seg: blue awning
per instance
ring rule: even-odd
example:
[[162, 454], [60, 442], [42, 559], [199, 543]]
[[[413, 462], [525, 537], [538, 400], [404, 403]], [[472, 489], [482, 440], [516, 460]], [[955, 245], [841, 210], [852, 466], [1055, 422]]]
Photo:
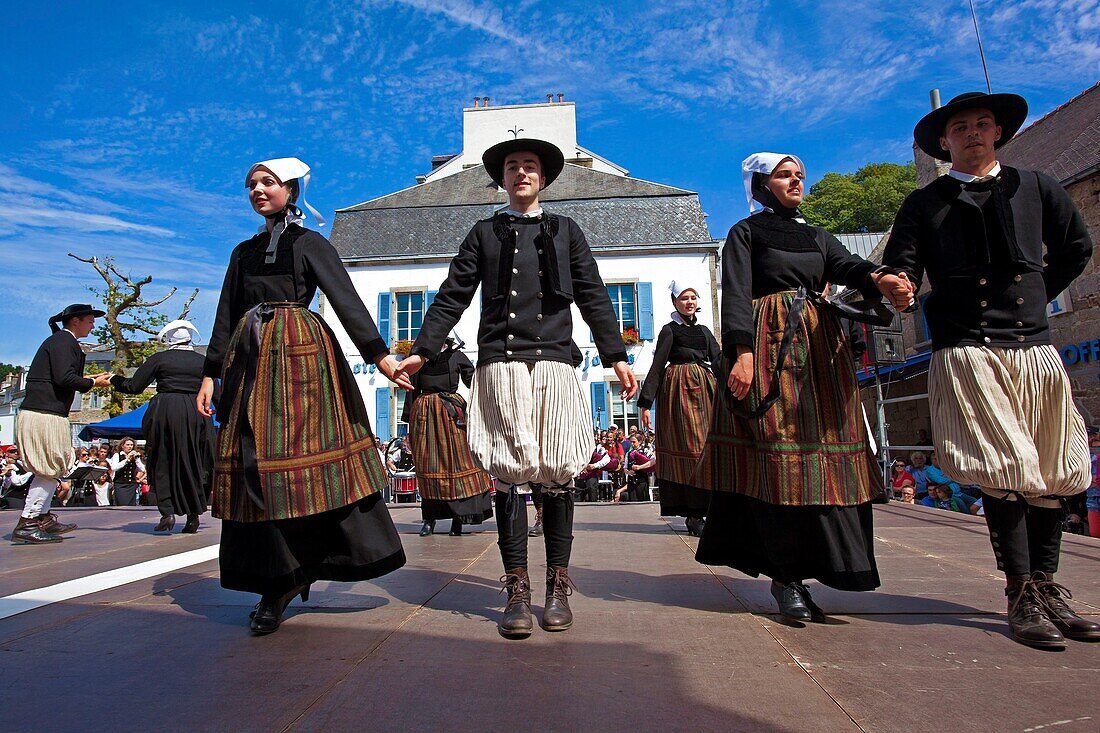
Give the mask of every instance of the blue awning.
[[[143, 418], [148, 407], [148, 402], [135, 409], [107, 420], [85, 426], [79, 433], [79, 439], [87, 441], [102, 438], [115, 439], [125, 437], [144, 439], [141, 428]], [[218, 423], [215, 418], [214, 425], [218, 428]]]
[[[931, 359], [932, 351], [928, 351], [920, 352], [910, 357], [903, 363], [884, 366], [879, 369], [878, 374], [883, 376], [899, 370], [903, 370], [918, 365], [926, 364]], [[868, 383], [873, 382], [875, 375], [874, 370], [866, 369], [857, 370], [857, 377], [861, 385]], [[921, 369], [914, 373], [919, 373], [925, 369]]]

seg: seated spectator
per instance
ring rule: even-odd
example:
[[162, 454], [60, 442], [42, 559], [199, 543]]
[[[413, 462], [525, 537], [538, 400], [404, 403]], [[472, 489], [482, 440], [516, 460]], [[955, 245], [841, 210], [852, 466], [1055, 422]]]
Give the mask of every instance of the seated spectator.
[[1089, 527], [1089, 532], [1092, 537], [1100, 538], [1100, 430], [1095, 426], [1089, 426], [1088, 431], [1091, 457], [1091, 465], [1092, 481], [1086, 492], [1087, 519]]
[[983, 499], [980, 497], [970, 506], [969, 511], [972, 515], [981, 516], [985, 516], [983, 503]]
[[894, 496], [900, 496], [904, 487], [909, 486], [915, 489], [916, 483], [914, 478], [911, 473], [907, 470], [905, 461], [901, 459], [897, 459], [892, 463], [891, 480], [891, 484]]
[[576, 496], [578, 500], [595, 502], [599, 500], [599, 480], [603, 469], [610, 461], [607, 451], [601, 443], [597, 442], [594, 448], [590, 461], [576, 478], [574, 483]]
[[616, 503], [620, 502], [622, 494], [628, 491], [633, 493], [635, 501], [649, 501], [650, 497], [649, 493], [650, 477], [655, 471], [656, 459], [642, 451], [642, 439], [637, 433], [630, 438], [631, 450], [627, 457], [627, 465], [628, 485], [616, 491], [614, 499]]
[[953, 496], [953, 491], [949, 486], [943, 485], [939, 486], [931, 485], [925, 498], [920, 501], [925, 506], [963, 513], [967, 513], [967, 509], [965, 503], [958, 498]]
[[913, 451], [910, 455], [910, 464], [907, 468], [908, 473], [911, 475], [915, 483], [916, 493], [917, 498], [920, 499], [928, 495], [928, 489], [929, 481], [926, 474], [927, 468], [927, 457], [922, 451]]
[[900, 500], [904, 503], [915, 504], [915, 487], [907, 485], [902, 488]]
[[610, 459], [604, 469], [612, 483], [612, 492], [616, 492], [626, 485], [626, 456], [620, 441], [618, 432], [610, 431], [602, 444]]

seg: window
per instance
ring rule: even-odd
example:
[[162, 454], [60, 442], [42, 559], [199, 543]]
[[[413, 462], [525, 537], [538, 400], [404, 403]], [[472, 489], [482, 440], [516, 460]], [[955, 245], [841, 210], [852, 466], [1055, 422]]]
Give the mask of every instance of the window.
[[419, 332], [422, 323], [424, 311], [424, 292], [419, 290], [414, 292], [399, 292], [395, 293], [396, 308], [395, 321], [396, 328], [395, 332], [396, 340], [415, 340]]
[[624, 401], [620, 395], [623, 386], [617, 381], [608, 382], [608, 389], [611, 413], [609, 422], [618, 425], [624, 433], [628, 432], [631, 424], [641, 429], [639, 410], [635, 401]]
[[619, 324], [620, 331], [630, 328], [638, 328], [636, 293], [634, 283], [623, 283], [607, 285], [608, 292]]
[[409, 424], [401, 420], [404, 408], [407, 392], [403, 389], [394, 387], [393, 390], [395, 394], [395, 409], [393, 415], [395, 426], [394, 436], [401, 437], [408, 435], [409, 431]]

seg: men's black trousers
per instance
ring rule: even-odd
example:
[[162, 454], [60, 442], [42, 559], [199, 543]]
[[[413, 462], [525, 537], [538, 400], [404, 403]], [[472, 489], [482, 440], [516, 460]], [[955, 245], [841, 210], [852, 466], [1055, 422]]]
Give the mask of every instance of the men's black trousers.
[[[505, 571], [528, 566], [528, 519], [524, 496], [512, 487], [506, 491], [497, 491], [495, 498], [495, 504], [498, 533], [498, 542]], [[541, 493], [542, 513], [547, 565], [555, 567], [568, 567], [573, 537], [574, 498], [568, 489], [547, 492], [544, 488]]]

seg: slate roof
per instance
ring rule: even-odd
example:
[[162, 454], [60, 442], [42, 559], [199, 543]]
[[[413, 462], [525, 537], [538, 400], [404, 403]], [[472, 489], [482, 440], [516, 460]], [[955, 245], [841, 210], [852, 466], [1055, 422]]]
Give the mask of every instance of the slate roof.
[[[491, 183], [482, 165], [436, 180], [337, 211], [330, 239], [343, 259], [453, 254], [474, 222], [488, 217], [507, 203], [507, 196]], [[574, 218], [585, 232], [592, 248], [712, 242], [696, 192], [567, 164], [561, 175], [540, 197], [547, 210]]]
[[1093, 86], [1049, 113], [1021, 132], [998, 151], [998, 160], [1015, 167], [1046, 172], [1064, 185], [1100, 169], [1100, 82]]

